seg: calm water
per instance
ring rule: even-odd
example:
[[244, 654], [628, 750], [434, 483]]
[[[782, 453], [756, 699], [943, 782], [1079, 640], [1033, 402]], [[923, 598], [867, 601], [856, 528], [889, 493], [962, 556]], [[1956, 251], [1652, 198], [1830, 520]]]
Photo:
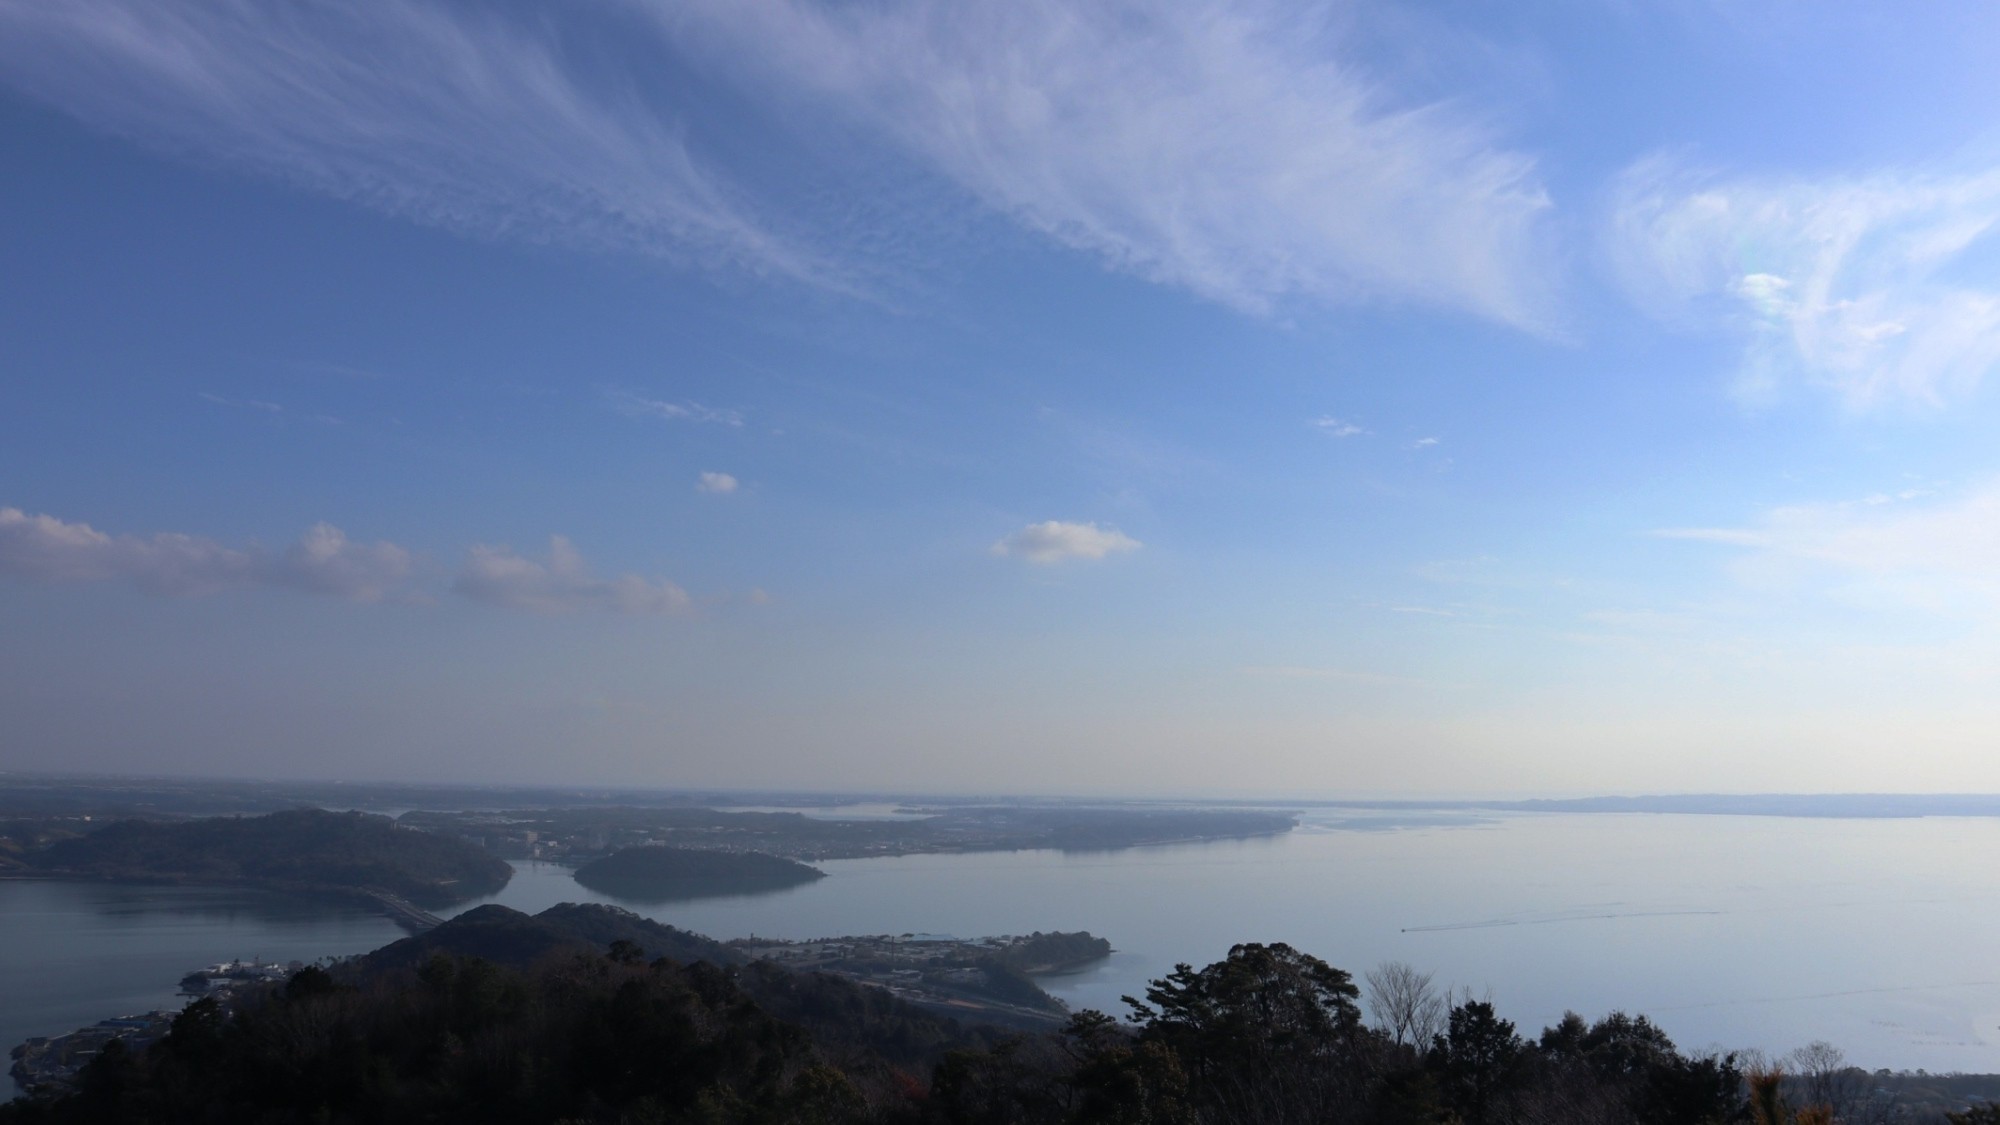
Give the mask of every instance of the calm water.
[[[1568, 815], [1396, 827], [1327, 816], [1278, 839], [1078, 854], [1042, 851], [825, 862], [830, 878], [775, 894], [633, 908], [651, 917], [719, 937], [935, 932], [965, 936], [1081, 928], [1108, 937], [1120, 952], [1091, 971], [1043, 982], [1073, 1005], [1122, 1010], [1117, 1000], [1183, 960], [1203, 965], [1238, 941], [1284, 941], [1357, 973], [1385, 959], [1403, 959], [1484, 994], [1530, 1035], [1571, 1007], [1594, 1017], [1615, 1008], [1650, 1013], [1682, 1046], [1754, 1046], [1777, 1052], [1825, 1038], [1863, 1065], [2000, 1072], [2000, 820], [1822, 820], [1700, 816]], [[1, 1028], [11, 1040], [162, 1002], [186, 968], [237, 954], [303, 958], [369, 948], [398, 936], [385, 921], [308, 906], [300, 913], [254, 909], [256, 897], [226, 892], [0, 883]], [[531, 912], [560, 901], [616, 901], [577, 886], [563, 867], [524, 864], [497, 901]]]
[[[188, 970], [235, 957], [307, 961], [371, 949], [403, 935], [390, 921], [366, 911], [262, 892], [217, 888], [0, 880], [0, 1051], [30, 1036], [63, 1033], [105, 1017], [181, 1006], [177, 983]], [[0, 1080], [0, 1098], [11, 1087]]]

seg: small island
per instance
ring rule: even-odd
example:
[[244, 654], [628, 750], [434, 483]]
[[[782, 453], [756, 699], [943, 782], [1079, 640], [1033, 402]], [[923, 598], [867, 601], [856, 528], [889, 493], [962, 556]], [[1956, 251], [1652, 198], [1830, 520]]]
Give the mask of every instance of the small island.
[[825, 877], [824, 871], [796, 861], [758, 852], [723, 851], [653, 845], [628, 847], [582, 865], [573, 874], [577, 882], [586, 888], [626, 900], [652, 903], [774, 891], [801, 885]]
[[119, 820], [82, 836], [60, 840], [25, 858], [34, 874], [53, 877], [250, 886], [290, 892], [364, 898], [395, 911], [414, 913], [407, 904], [429, 907], [447, 906], [496, 892], [507, 884], [513, 869], [504, 861], [465, 839], [402, 828], [389, 818], [360, 813], [301, 809], [250, 817], [220, 817], [183, 821]]

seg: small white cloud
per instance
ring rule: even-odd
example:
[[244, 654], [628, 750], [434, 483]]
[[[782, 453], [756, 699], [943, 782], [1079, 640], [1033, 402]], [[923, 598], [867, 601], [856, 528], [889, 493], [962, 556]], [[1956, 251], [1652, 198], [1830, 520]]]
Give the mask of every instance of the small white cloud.
[[647, 579], [632, 573], [608, 579], [592, 576], [579, 552], [564, 536], [552, 536], [548, 562], [542, 563], [525, 557], [504, 546], [474, 545], [453, 586], [459, 594], [488, 604], [546, 614], [594, 611], [631, 615], [684, 613], [692, 603], [684, 589], [664, 579]]
[[210, 539], [178, 533], [161, 533], [146, 537], [106, 534], [82, 523], [69, 523], [48, 515], [30, 516], [16, 508], [0, 508], [0, 573], [45, 582], [87, 582], [123, 579], [150, 593], [184, 596], [207, 594], [233, 588], [278, 587], [331, 595], [358, 602], [377, 602], [405, 596], [416, 561], [410, 551], [389, 542], [353, 543], [341, 530], [322, 522], [278, 556], [256, 546], [233, 548]]
[[377, 602], [396, 596], [413, 572], [415, 559], [409, 550], [385, 541], [369, 544], [354, 543], [338, 528], [324, 522], [315, 525], [274, 562], [272, 574], [278, 583], [310, 592], [331, 594], [354, 601]]
[[712, 494], [731, 494], [739, 489], [739, 481], [732, 475], [720, 472], [703, 471], [699, 475], [695, 488], [700, 492]]
[[991, 552], [997, 555], [1019, 557], [1038, 564], [1048, 564], [1074, 558], [1099, 559], [1111, 554], [1136, 550], [1143, 544], [1114, 529], [1100, 527], [1094, 523], [1078, 523], [1052, 520], [1029, 525], [992, 545]]
[[672, 421], [682, 420], [740, 427], [744, 424], [743, 414], [733, 409], [713, 408], [694, 401], [678, 402], [650, 399], [627, 392], [614, 390], [605, 393], [614, 408], [628, 417], [662, 419]]
[[1433, 436], [1418, 439], [1411, 444], [1410, 448], [1415, 449], [1422, 449], [1434, 447], [1440, 444], [1440, 438]]
[[1332, 437], [1341, 438], [1368, 434], [1367, 430], [1358, 425], [1332, 415], [1325, 415], [1311, 421], [1312, 426]]

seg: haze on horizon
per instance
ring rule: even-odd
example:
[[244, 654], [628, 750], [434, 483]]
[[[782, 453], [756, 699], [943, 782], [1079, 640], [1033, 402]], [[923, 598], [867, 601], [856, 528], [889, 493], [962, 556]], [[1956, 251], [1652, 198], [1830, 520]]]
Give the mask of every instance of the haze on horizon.
[[508, 0], [309, 3], [0, 0], [0, 770], [838, 790], [1313, 794], [2000, 791], [2000, 406], [1989, 378], [2000, 357], [1999, 9], [1971, 4], [1290, 3], [1283, 0], [972, 5], [916, 0], [622, 0], [550, 10]]

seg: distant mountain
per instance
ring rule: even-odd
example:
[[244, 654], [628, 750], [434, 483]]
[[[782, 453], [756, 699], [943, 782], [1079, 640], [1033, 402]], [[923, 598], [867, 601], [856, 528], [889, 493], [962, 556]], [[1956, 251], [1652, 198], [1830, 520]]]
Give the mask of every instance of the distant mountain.
[[513, 874], [509, 864], [462, 839], [398, 828], [388, 817], [301, 809], [254, 817], [224, 817], [175, 822], [128, 820], [115, 822], [84, 836], [62, 840], [26, 857], [32, 869], [45, 874], [83, 877], [257, 885], [287, 890], [388, 893], [428, 907], [448, 905], [499, 891]]
[[629, 847], [582, 865], [573, 875], [578, 883], [593, 890], [636, 901], [661, 902], [783, 889], [824, 878], [826, 873], [803, 863], [758, 852], [721, 851], [665, 846]]

